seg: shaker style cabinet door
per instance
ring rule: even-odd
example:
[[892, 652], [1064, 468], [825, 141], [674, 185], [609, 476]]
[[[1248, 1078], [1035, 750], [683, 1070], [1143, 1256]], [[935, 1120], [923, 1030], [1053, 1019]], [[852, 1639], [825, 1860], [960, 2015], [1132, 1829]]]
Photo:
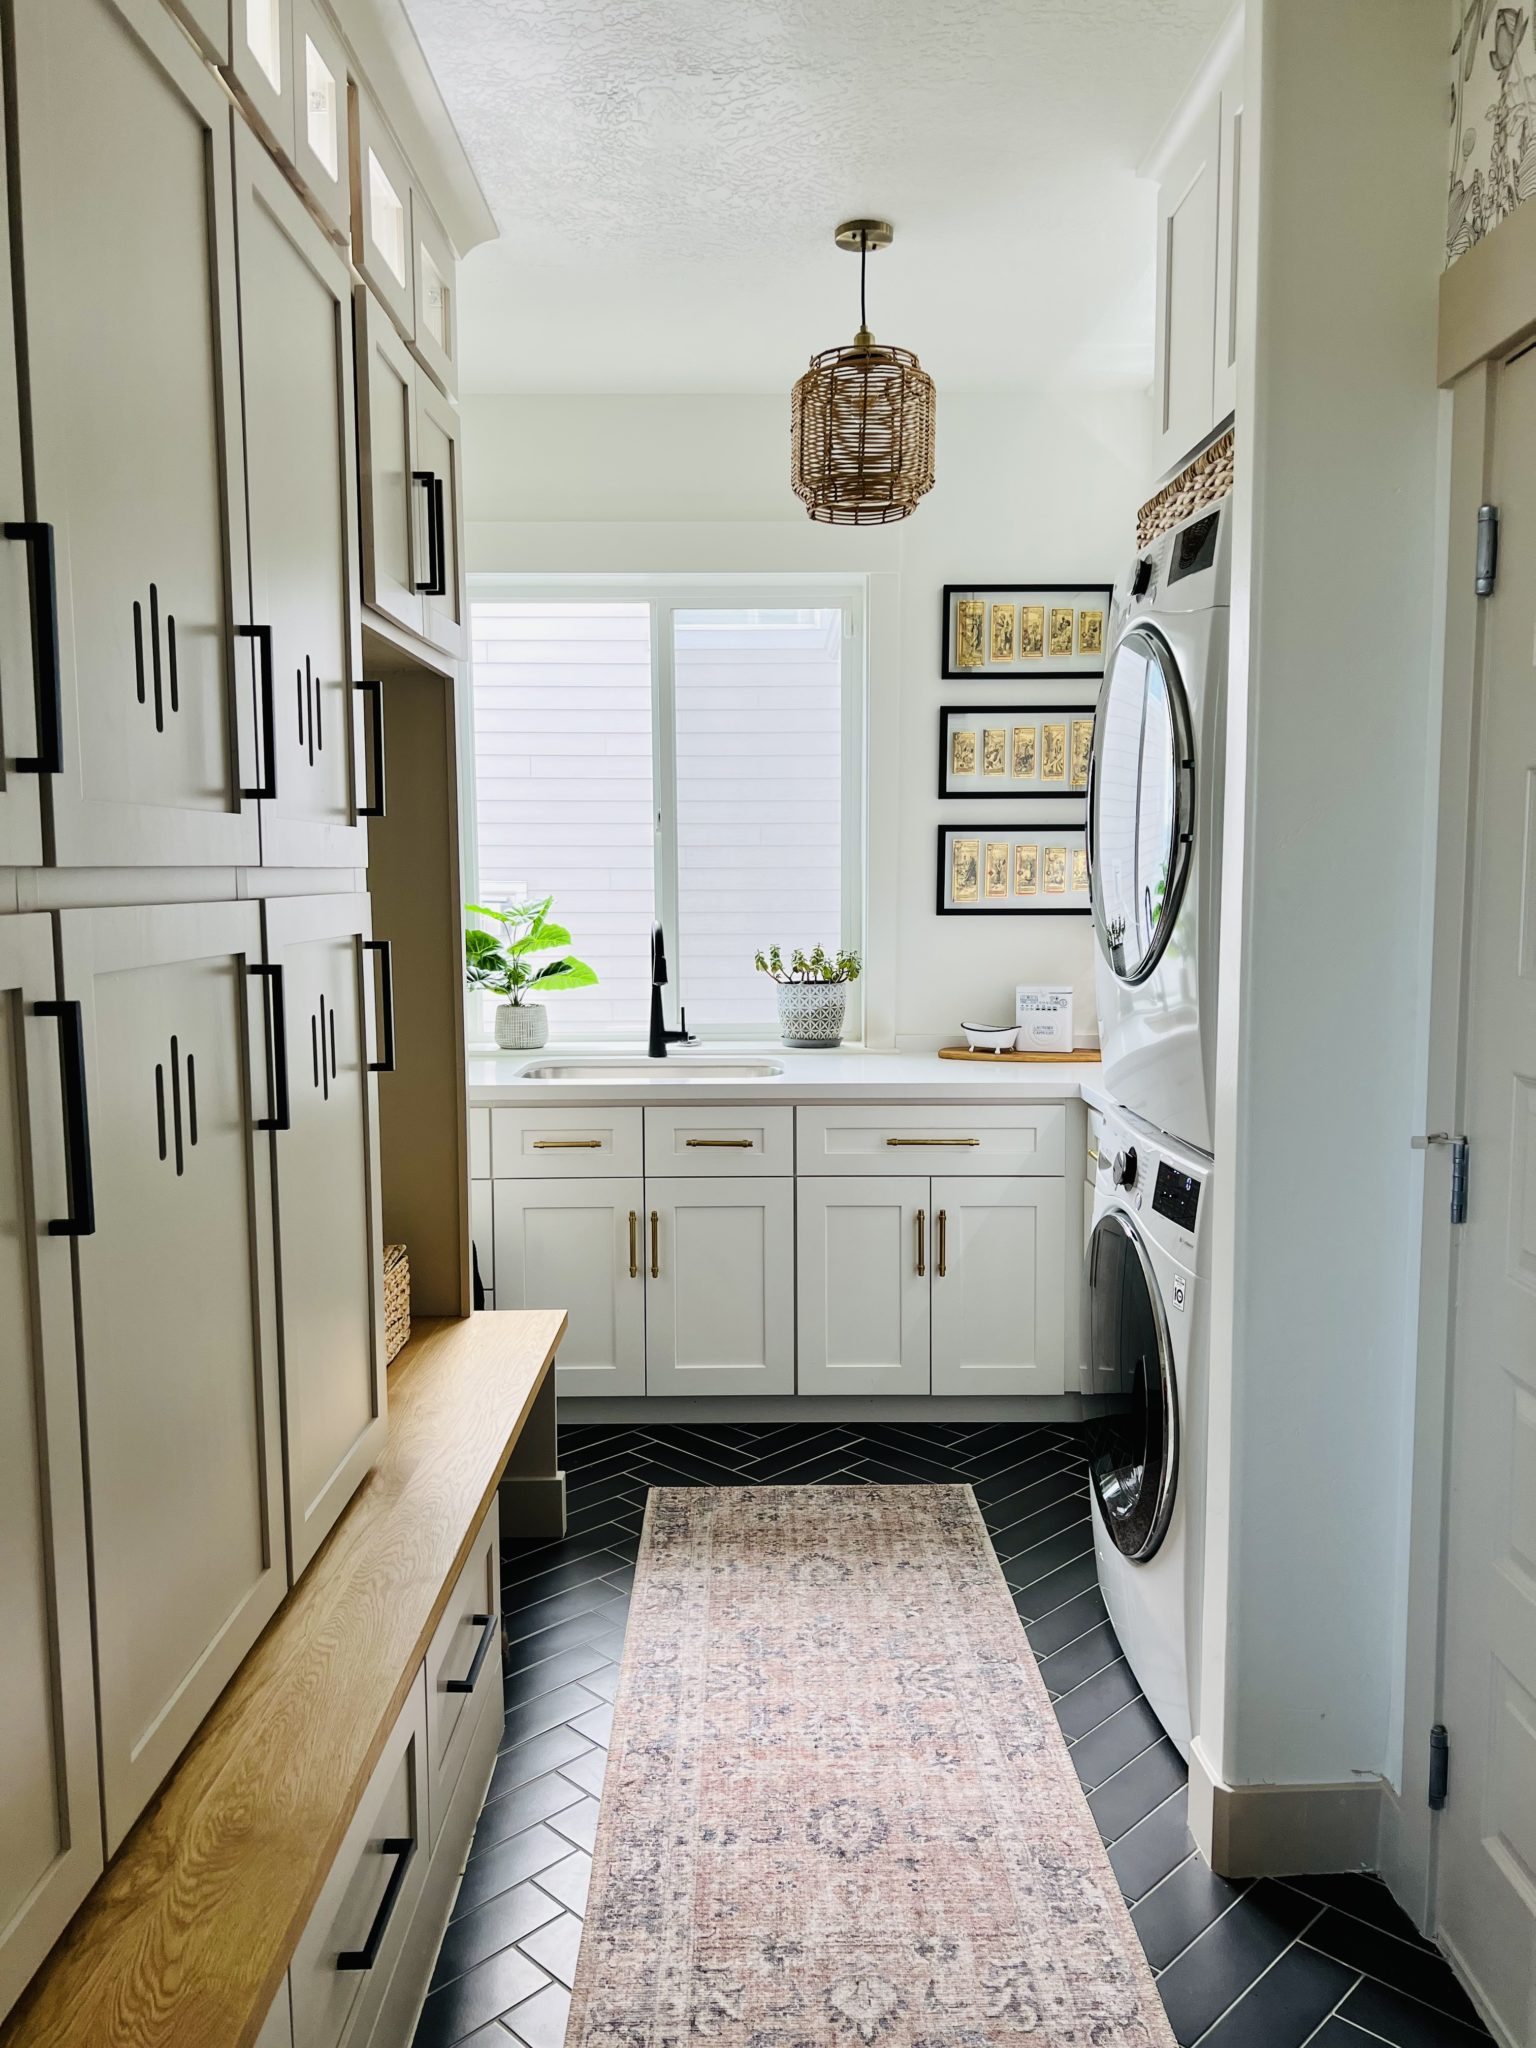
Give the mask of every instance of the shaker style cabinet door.
[[264, 660], [270, 660], [274, 688], [271, 745], [275, 790], [261, 805], [261, 856], [266, 866], [366, 866], [366, 824], [360, 822], [354, 686], [361, 660], [356, 554], [355, 456], [350, 279], [344, 261], [254, 138], [236, 129], [235, 164], [252, 607]]
[[353, 258], [359, 273], [408, 338], [414, 333], [414, 298], [412, 193], [408, 170], [367, 91], [353, 83], [350, 96], [353, 203]]
[[1245, 66], [1240, 52], [1223, 79], [1220, 94], [1220, 130], [1216, 257], [1216, 318], [1212, 414], [1213, 424], [1235, 411], [1237, 389], [1239, 260], [1244, 152]]
[[269, 1043], [258, 905], [219, 903], [60, 912], [64, 991], [82, 1004], [96, 1230], [77, 1242], [84, 1431], [91, 1497], [93, 1584], [107, 1851], [113, 1853], [286, 1592], [269, 1148], [259, 1120], [271, 1120]]
[[29, 386], [34, 517], [55, 529], [64, 765], [51, 781], [52, 857], [61, 865], [252, 865], [258, 857], [257, 795], [266, 785], [271, 761], [258, 765], [244, 511], [228, 97], [157, 0], [55, 0], [13, 9], [12, 153], [25, 290], [22, 320]]
[[932, 1392], [936, 1395], [994, 1394], [1053, 1395], [1065, 1390], [1065, 1247], [1066, 1184], [1062, 1179], [953, 1176], [932, 1180]]
[[372, 983], [368, 898], [356, 896], [271, 898], [262, 907], [275, 1029], [281, 1029], [273, 1148], [280, 1303], [279, 1340], [290, 1567], [296, 1581], [382, 1449], [386, 1429], [376, 1085], [369, 1060], [367, 1019]]
[[644, 1192], [640, 1179], [573, 1178], [563, 1179], [496, 1180], [493, 1184], [495, 1297], [498, 1310], [562, 1308], [570, 1321], [556, 1359], [556, 1385], [559, 1396], [645, 1394], [645, 1246]]
[[1174, 469], [1209, 432], [1213, 422], [1216, 333], [1216, 278], [1220, 127], [1218, 103], [1213, 99], [1163, 172], [1159, 190], [1154, 390], [1156, 403], [1154, 442], [1159, 473]]
[[437, 390], [425, 373], [418, 370], [415, 381], [415, 480], [420, 506], [419, 521], [425, 528], [426, 552], [421, 585], [425, 600], [424, 635], [435, 646], [452, 655], [462, 651], [460, 532], [461, 479], [459, 458], [460, 422], [456, 407]]
[[351, 199], [349, 149], [349, 111], [345, 52], [318, 0], [292, 0], [293, 66], [297, 95], [294, 165], [300, 179], [319, 206], [338, 241], [351, 250]]
[[[35, 866], [43, 860], [40, 781], [57, 767], [56, 665], [51, 658], [56, 639], [49, 632], [53, 604], [51, 532], [27, 522], [23, 482], [21, 432], [11, 293], [11, 261], [6, 167], [0, 151], [0, 865]], [[6, 59], [0, 47], [0, 100], [4, 96]]]
[[0, 1560], [0, 1941], [0, 2018], [8, 2010], [103, 1867], [69, 1230], [90, 1226], [86, 1112], [79, 1079], [77, 1011], [57, 1003], [50, 919], [28, 915], [0, 918]]
[[226, 72], [241, 103], [269, 144], [290, 164], [294, 158], [299, 89], [292, 62], [292, 0], [230, 0], [230, 54]]
[[690, 1179], [647, 1179], [646, 1392], [651, 1395], [696, 1394], [790, 1395], [795, 1391], [794, 1268], [794, 1181], [787, 1179]]
[[364, 286], [355, 289], [355, 328], [361, 491], [362, 580], [364, 600], [374, 609], [420, 636], [424, 627], [424, 586], [429, 582], [427, 492], [415, 479], [416, 397], [417, 365], [383, 309]]
[[929, 1280], [932, 1250], [929, 1181], [927, 1176], [805, 1176], [797, 1182], [799, 1393], [817, 1395], [926, 1395], [929, 1391]]
[[413, 196], [413, 225], [415, 237], [414, 293], [415, 297], [414, 346], [419, 359], [426, 366], [442, 391], [452, 398], [457, 392], [457, 304], [455, 266], [451, 244], [419, 190]]

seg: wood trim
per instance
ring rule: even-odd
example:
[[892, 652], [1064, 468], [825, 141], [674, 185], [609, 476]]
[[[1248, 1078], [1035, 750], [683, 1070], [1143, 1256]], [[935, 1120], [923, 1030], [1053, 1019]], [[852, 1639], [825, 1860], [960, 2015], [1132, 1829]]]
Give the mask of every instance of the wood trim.
[[1505, 354], [1536, 330], [1536, 204], [1520, 205], [1442, 275], [1439, 290], [1438, 380], [1443, 388], [1478, 363]]
[[556, 1310], [423, 1322], [390, 1374], [390, 1428], [383, 1455], [305, 1575], [270, 1623], [0, 2032], [2, 2048], [177, 2048], [192, 2042], [252, 2048], [388, 1734], [402, 1707], [509, 1458], [544, 1386], [567, 1320]]
[[1219, 1875], [1235, 1878], [1374, 1868], [1381, 1813], [1382, 1780], [1372, 1777], [1341, 1783], [1225, 1785], [1213, 1774], [1197, 1739], [1190, 1750], [1189, 1827], [1201, 1852]]

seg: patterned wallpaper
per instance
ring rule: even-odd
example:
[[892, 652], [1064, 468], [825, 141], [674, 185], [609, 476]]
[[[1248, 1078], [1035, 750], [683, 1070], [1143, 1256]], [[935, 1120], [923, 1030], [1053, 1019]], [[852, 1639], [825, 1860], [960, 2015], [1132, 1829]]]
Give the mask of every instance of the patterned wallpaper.
[[1533, 38], [1530, 6], [1495, 5], [1492, 0], [1457, 0], [1460, 19], [1452, 45], [1448, 111], [1451, 139], [1447, 227], [1447, 264], [1454, 262], [1521, 203], [1536, 195], [1536, 42]]

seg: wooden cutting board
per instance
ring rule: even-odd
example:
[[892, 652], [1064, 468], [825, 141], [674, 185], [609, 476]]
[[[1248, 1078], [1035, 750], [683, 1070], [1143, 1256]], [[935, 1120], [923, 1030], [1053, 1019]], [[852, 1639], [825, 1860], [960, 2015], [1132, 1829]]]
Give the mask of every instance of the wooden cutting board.
[[1100, 1063], [1100, 1054], [1097, 1048], [1074, 1049], [1066, 1052], [1054, 1051], [973, 1051], [964, 1047], [946, 1047], [939, 1050], [939, 1059], [982, 1062], [993, 1064], [1028, 1063]]

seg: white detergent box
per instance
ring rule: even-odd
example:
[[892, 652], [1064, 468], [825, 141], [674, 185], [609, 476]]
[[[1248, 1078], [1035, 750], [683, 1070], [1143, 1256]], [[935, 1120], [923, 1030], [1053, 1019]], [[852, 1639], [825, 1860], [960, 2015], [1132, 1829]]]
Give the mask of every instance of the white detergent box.
[[1073, 990], [1069, 987], [1019, 985], [1016, 990], [1017, 1049], [1021, 1051], [1070, 1052], [1073, 1047]]

